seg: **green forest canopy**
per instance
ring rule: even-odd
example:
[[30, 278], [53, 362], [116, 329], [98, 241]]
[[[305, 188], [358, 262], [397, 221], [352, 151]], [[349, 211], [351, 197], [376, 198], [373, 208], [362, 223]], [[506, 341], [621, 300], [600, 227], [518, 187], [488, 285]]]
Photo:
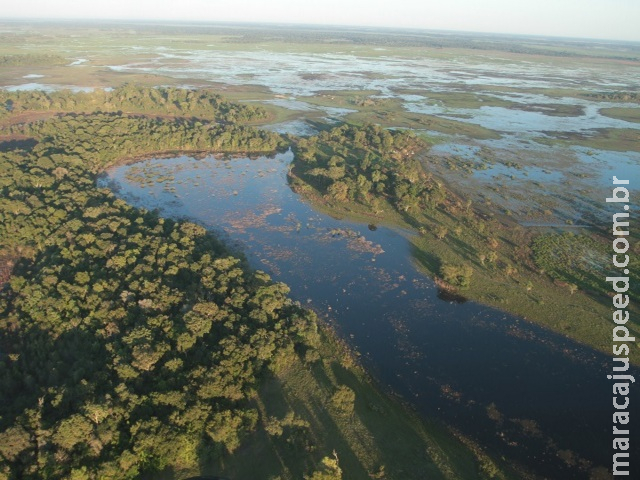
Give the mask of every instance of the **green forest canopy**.
[[59, 90], [48, 92], [33, 90], [12, 92], [0, 89], [0, 119], [9, 115], [27, 112], [72, 112], [79, 113], [118, 112], [193, 117], [227, 123], [239, 123], [266, 118], [267, 114], [263, 107], [233, 103], [224, 99], [219, 95], [208, 90], [196, 90], [171, 87], [151, 88], [126, 84], [114, 89], [97, 89], [87, 92], [73, 92], [69, 90]]
[[287, 286], [271, 282], [266, 273], [250, 272], [198, 224], [160, 219], [157, 215], [132, 208], [108, 191], [95, 188], [95, 173], [118, 158], [146, 151], [189, 148], [258, 152], [271, 151], [283, 144], [277, 135], [229, 126], [201, 125], [101, 114], [89, 117], [67, 116], [28, 127], [28, 132], [42, 140], [31, 152], [15, 151], [2, 153], [2, 196], [0, 200], [0, 237], [2, 252], [17, 262], [8, 290], [2, 294], [2, 390], [0, 450], [5, 475], [38, 478], [58, 478], [77, 472], [112, 478], [136, 478], [143, 472], [196, 461], [199, 450], [234, 452], [245, 432], [254, 429], [258, 414], [246, 405], [262, 371], [279, 358], [293, 355], [295, 345], [311, 347], [317, 336], [313, 314], [290, 303]]

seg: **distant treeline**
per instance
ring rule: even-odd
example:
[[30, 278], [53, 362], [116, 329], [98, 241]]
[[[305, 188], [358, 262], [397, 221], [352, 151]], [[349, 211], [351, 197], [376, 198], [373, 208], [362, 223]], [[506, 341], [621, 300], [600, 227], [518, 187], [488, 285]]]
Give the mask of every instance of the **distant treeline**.
[[99, 172], [119, 159], [133, 157], [151, 152], [159, 152], [183, 150], [191, 151], [240, 152], [273, 152], [283, 148], [288, 144], [281, 136], [275, 133], [234, 124], [224, 125], [181, 119], [170, 121], [158, 118], [128, 116], [115, 113], [87, 114], [72, 114], [64, 115], [54, 120], [39, 121], [28, 125], [11, 126], [11, 133], [39, 137], [52, 151], [59, 151], [77, 156], [83, 159], [83, 167], [89, 171]]
[[603, 101], [616, 102], [640, 102], [640, 92], [616, 91], [614, 92], [604, 92], [586, 93], [582, 95], [588, 98]]
[[29, 66], [41, 66], [64, 65], [69, 63], [67, 59], [58, 55], [46, 54], [17, 54], [15, 55], [6, 55], [0, 56], [0, 67]]
[[316, 44], [320, 43], [355, 44], [394, 48], [410, 47], [427, 48], [463, 48], [500, 51], [515, 53], [561, 57], [592, 58], [601, 58], [636, 61], [640, 60], [640, 48], [630, 45], [620, 48], [607, 44], [608, 52], [604, 53], [595, 48], [600, 45], [592, 42], [576, 41], [559, 42], [556, 38], [553, 42], [543, 38], [514, 37], [485, 34], [441, 34], [416, 30], [375, 30], [363, 28], [319, 28], [298, 29], [293, 27], [288, 29], [271, 30], [267, 28], [257, 28], [250, 30], [238, 28], [225, 28], [224, 33], [230, 35], [229, 43], [258, 43], [278, 41], [285, 43], [295, 43]]
[[114, 90], [97, 89], [90, 92], [73, 92], [69, 90], [63, 90], [51, 92], [37, 91], [12, 91], [0, 90], [0, 117], [30, 111], [83, 112], [87, 113], [106, 112], [119, 112], [194, 117], [228, 123], [241, 123], [266, 118], [267, 112], [260, 106], [243, 105], [226, 101], [219, 95], [207, 90], [198, 90], [175, 88], [152, 88], [127, 84]]

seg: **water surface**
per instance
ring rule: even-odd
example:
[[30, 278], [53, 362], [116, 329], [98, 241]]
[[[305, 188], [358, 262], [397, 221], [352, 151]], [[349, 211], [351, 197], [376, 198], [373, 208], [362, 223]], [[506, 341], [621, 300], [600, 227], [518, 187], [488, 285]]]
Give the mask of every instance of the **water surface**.
[[341, 335], [362, 355], [363, 363], [380, 381], [405, 398], [423, 415], [449, 423], [489, 448], [495, 454], [509, 457], [551, 478], [587, 478], [585, 471], [569, 466], [560, 456], [589, 462], [590, 468], [611, 463], [611, 386], [605, 375], [611, 371], [608, 357], [501, 311], [447, 297], [414, 268], [406, 232], [335, 219], [314, 211], [289, 189], [285, 176], [293, 156], [290, 152], [270, 158], [248, 159], [190, 158], [156, 159], [111, 170], [106, 180], [119, 196], [140, 207], [159, 209], [165, 215], [192, 219], [215, 230], [243, 248], [252, 266], [267, 271], [277, 280], [289, 284], [293, 298], [314, 309], [323, 318], [335, 324]]

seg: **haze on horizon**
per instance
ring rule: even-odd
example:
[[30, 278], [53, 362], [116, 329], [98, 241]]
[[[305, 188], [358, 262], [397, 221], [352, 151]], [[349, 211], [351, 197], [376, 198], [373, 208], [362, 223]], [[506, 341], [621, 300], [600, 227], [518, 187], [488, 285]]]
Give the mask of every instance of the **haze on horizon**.
[[325, 0], [320, 4], [307, 5], [295, 0], [236, 0], [232, 2], [221, 0], [117, 0], [89, 2], [70, 0], [8, 0], [0, 9], [0, 19], [101, 20], [134, 20], [237, 22], [388, 27], [475, 32], [586, 38], [631, 41], [640, 41], [640, 1], [634, 0], [451, 0], [446, 2], [431, 0]]

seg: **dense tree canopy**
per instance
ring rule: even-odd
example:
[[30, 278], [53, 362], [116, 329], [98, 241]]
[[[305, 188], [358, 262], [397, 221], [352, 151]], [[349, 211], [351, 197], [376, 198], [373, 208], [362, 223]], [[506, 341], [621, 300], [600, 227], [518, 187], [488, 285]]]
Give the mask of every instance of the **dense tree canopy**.
[[338, 202], [357, 202], [375, 208], [376, 199], [386, 199], [399, 211], [408, 212], [420, 208], [435, 207], [445, 202], [447, 193], [441, 184], [435, 181], [425, 172], [415, 154], [425, 148], [425, 144], [411, 132], [386, 130], [376, 125], [357, 126], [343, 125], [308, 139], [302, 140], [296, 144], [295, 172], [307, 183], [315, 187], [329, 199]]
[[161, 219], [155, 213], [132, 208], [107, 190], [95, 188], [96, 173], [123, 157], [173, 149], [262, 152], [282, 147], [285, 142], [277, 135], [235, 126], [221, 126], [182, 121], [166, 121], [112, 114], [68, 115], [23, 128], [40, 142], [30, 151], [16, 149], [0, 154], [0, 248], [4, 257], [15, 263], [13, 274], [0, 299], [0, 391], [0, 478], [136, 478], [145, 472], [160, 471], [166, 466], [190, 466], [208, 456], [233, 452], [258, 420], [258, 413], [248, 403], [264, 370], [294, 354], [295, 344], [313, 345], [317, 336], [314, 316], [287, 299], [288, 288], [260, 272], [251, 272], [198, 224]]
[[0, 66], [4, 67], [27, 66], [60, 65], [64, 65], [70, 62], [64, 58], [58, 55], [50, 54], [36, 54], [31, 53], [25, 54], [4, 55], [0, 56]]

